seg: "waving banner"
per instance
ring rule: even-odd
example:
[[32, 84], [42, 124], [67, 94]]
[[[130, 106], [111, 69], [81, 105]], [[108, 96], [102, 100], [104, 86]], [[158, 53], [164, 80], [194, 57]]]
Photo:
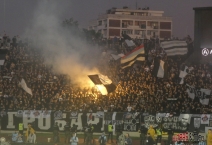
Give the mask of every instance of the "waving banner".
[[198, 89], [194, 87], [187, 84], [187, 92], [190, 98], [195, 99], [193, 98], [198, 97], [200, 101], [200, 103], [204, 105], [208, 105], [209, 101], [209, 97], [210, 97], [211, 90], [207, 89]]

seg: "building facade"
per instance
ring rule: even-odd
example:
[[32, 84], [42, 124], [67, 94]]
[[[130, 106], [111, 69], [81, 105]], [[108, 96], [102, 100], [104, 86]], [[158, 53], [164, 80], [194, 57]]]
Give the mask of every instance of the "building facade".
[[106, 14], [100, 15], [99, 15], [98, 19], [91, 22], [90, 23], [89, 27], [90, 31], [92, 29], [101, 33], [102, 33], [104, 39], [105, 38], [121, 37], [122, 33], [128, 34], [131, 38], [145, 39], [145, 38], [149, 39], [152, 37], [159, 37], [160, 39], [171, 38], [172, 34], [172, 18], [170, 17], [163, 17], [164, 11], [155, 11], [147, 9], [140, 9], [136, 10], [128, 9], [126, 6], [122, 9], [113, 8], [107, 11]]

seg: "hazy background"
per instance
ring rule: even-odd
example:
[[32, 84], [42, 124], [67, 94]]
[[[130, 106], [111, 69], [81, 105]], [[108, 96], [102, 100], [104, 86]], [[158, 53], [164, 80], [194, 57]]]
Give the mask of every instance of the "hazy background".
[[33, 41], [33, 47], [41, 52], [40, 54], [44, 57], [45, 64], [49, 65], [53, 67], [53, 71], [56, 73], [68, 74], [71, 78], [73, 84], [77, 84], [81, 87], [86, 87], [91, 86], [92, 82], [89, 79], [87, 75], [98, 74], [99, 72], [97, 68], [100, 60], [101, 52], [97, 47], [91, 45], [86, 42], [84, 36], [79, 32], [77, 33], [68, 27], [64, 28], [60, 19], [63, 14], [64, 7], [58, 7], [58, 3], [53, 2], [49, 3], [49, 1], [41, 1], [36, 5], [36, 9], [31, 17], [30, 21], [30, 25], [26, 27], [25, 32], [23, 35]]
[[[142, 8], [148, 6], [152, 10], [162, 10], [165, 12], [165, 16], [171, 16], [173, 19], [173, 35], [181, 38], [190, 33], [193, 39], [194, 15], [193, 7], [205, 7], [212, 6], [212, 0], [137, 0], [137, 6]], [[47, 0], [48, 4], [54, 3], [58, 3], [54, 10], [56, 14], [60, 14], [58, 19], [62, 21], [66, 18], [70, 18], [72, 17], [79, 22], [81, 28], [85, 27], [87, 28], [89, 21], [97, 18], [99, 14], [105, 13], [107, 9], [114, 7], [121, 8], [124, 6], [128, 6], [130, 8], [136, 8], [136, 0]], [[37, 8], [39, 2], [43, 1], [45, 0], [0, 0], [0, 35], [3, 35], [4, 29], [8, 35], [22, 35], [25, 31], [26, 27], [27, 27], [32, 23], [32, 19], [33, 15]], [[5, 15], [5, 24], [4, 21], [4, 13]], [[5, 8], [5, 14], [4, 11], [4, 6]]]

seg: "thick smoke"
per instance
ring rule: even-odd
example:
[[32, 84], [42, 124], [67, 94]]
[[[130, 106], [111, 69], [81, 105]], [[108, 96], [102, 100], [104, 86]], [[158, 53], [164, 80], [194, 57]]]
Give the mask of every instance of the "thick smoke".
[[99, 60], [98, 56], [100, 56], [100, 52], [95, 48], [86, 43], [83, 39], [78, 36], [76, 36], [66, 29], [62, 26], [63, 19], [59, 15], [63, 13], [57, 13], [61, 11], [57, 6], [57, 4], [53, 4], [52, 1], [44, 1], [39, 4], [32, 20], [32, 24], [26, 32], [26, 37], [30, 37], [33, 41], [36, 46], [42, 53], [45, 59], [45, 64], [53, 66], [53, 70], [57, 73], [68, 74], [71, 78], [72, 82], [81, 86], [87, 86], [92, 84], [87, 76], [87, 75], [92, 74], [96, 74], [99, 72], [96, 67]]

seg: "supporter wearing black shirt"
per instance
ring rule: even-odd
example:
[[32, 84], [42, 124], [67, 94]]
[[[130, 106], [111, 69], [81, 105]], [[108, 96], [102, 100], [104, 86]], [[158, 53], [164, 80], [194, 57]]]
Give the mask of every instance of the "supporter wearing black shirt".
[[53, 138], [55, 143], [58, 143], [59, 141], [59, 127], [57, 122], [56, 121], [53, 127]]
[[139, 129], [140, 137], [140, 145], [144, 145], [146, 141], [146, 135], [148, 130], [144, 125], [146, 124], [142, 123], [141, 122], [140, 131]]
[[155, 143], [153, 139], [148, 132], [147, 136], [146, 145], [154, 145]]
[[172, 137], [174, 133], [171, 127], [171, 125], [167, 130], [168, 138], [167, 145], [173, 144], [172, 143]]
[[71, 134], [77, 133], [77, 127], [74, 123], [70, 130], [71, 132]]
[[116, 127], [116, 144], [118, 141], [119, 137], [122, 133], [123, 129], [122, 124], [118, 124]]
[[65, 144], [66, 142], [67, 140], [67, 143], [69, 143], [70, 135], [70, 126], [68, 122], [67, 122], [65, 126], [64, 125], [65, 138]]

